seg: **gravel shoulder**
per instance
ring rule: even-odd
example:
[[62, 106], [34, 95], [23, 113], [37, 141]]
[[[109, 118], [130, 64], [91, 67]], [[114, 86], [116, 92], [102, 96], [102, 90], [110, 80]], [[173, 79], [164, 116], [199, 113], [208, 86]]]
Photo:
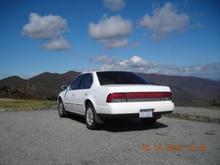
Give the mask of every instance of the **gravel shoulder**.
[[[167, 164], [172, 165], [176, 164], [181, 165], [185, 164], [189, 165], [210, 164], [214, 165], [220, 164], [220, 159], [219, 155], [220, 151], [220, 125], [164, 117], [160, 119], [156, 125], [152, 126], [143, 125], [137, 120], [121, 120], [111, 121], [107, 124], [102, 126], [100, 130], [94, 131], [88, 130], [83, 122], [83, 118], [73, 115], [69, 118], [59, 118], [57, 112], [53, 110], [42, 111], [16, 112], [0, 112], [0, 165], [10, 165], [20, 164], [25, 165], [53, 164], [57, 165], [64, 164], [79, 164], [83, 165], [94, 164], [117, 164], [121, 165], [128, 164], [134, 164], [138, 165], [149, 164]], [[169, 151], [164, 149], [163, 151], [147, 150], [143, 150], [143, 144], [153, 146], [161, 144], [164, 148], [170, 144], [176, 145], [177, 144], [188, 146], [192, 144], [197, 147], [203, 143], [206, 147], [205, 152], [188, 150], [176, 151]]]
[[175, 107], [175, 108], [174, 112], [184, 114], [189, 113], [187, 114], [194, 115], [209, 116], [211, 118], [220, 118], [220, 110], [211, 109], [205, 108], [189, 107]]
[[165, 116], [170, 117], [171, 117], [183, 119], [187, 120], [198, 121], [202, 122], [213, 123], [220, 124], [220, 110], [209, 109], [207, 108], [189, 107], [175, 107], [174, 112]]

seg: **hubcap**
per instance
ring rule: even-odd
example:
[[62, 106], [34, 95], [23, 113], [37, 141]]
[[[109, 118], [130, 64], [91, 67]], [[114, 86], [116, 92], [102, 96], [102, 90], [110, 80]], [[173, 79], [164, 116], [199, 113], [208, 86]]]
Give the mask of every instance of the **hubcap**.
[[91, 125], [93, 124], [93, 113], [91, 108], [89, 107], [87, 110], [86, 115], [86, 119], [88, 124]]

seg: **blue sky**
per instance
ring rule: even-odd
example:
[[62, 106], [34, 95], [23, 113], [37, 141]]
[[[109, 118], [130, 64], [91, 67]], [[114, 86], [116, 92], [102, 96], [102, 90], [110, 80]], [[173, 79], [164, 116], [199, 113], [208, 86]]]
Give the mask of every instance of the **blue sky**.
[[215, 79], [220, 79], [220, 5], [219, 1], [211, 1], [207, 0], [195, 1], [187, 1], [127, 0], [61, 0], [25, 0], [16, 1], [8, 0], [2, 0], [0, 3], [0, 11], [1, 27], [0, 34], [1, 38], [0, 43], [0, 54], [1, 58], [0, 73], [0, 78], [15, 75], [26, 77], [38, 74], [45, 71], [62, 73], [71, 70], [83, 71], [96, 69], [109, 70], [129, 70], [150, 73], [158, 73], [176, 75], [205, 77]]

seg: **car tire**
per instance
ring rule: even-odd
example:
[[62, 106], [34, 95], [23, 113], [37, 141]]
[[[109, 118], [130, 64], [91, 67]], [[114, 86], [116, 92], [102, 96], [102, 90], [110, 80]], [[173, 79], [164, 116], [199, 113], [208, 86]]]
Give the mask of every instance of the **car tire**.
[[145, 118], [141, 119], [141, 121], [143, 124], [147, 124], [152, 125], [156, 123], [157, 121], [157, 119], [155, 118]]
[[67, 117], [67, 113], [65, 109], [64, 105], [61, 99], [60, 98], [58, 105], [58, 113], [61, 118], [63, 117]]
[[97, 121], [97, 117], [94, 106], [90, 103], [89, 102], [86, 106], [85, 121], [87, 128], [93, 130], [97, 129], [98, 125]]

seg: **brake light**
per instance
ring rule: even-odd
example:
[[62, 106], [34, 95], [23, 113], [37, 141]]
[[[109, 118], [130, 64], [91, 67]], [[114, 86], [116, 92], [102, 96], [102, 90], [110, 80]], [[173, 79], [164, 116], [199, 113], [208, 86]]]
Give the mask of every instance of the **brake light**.
[[130, 92], [128, 93], [112, 93], [107, 96], [106, 102], [118, 102], [135, 101], [144, 101], [165, 100], [171, 100], [172, 95], [171, 92]]

